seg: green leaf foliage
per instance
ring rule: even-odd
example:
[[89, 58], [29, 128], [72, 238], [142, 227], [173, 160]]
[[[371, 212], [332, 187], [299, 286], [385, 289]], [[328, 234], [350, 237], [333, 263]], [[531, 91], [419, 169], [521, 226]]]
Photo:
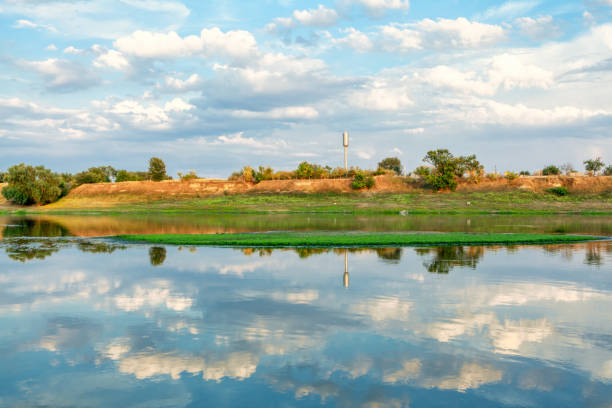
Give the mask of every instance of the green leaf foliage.
[[8, 200], [20, 205], [45, 204], [53, 202], [61, 197], [63, 190], [67, 188], [61, 176], [42, 166], [33, 167], [22, 163], [9, 168], [6, 177], [7, 187], [3, 188], [2, 195]]

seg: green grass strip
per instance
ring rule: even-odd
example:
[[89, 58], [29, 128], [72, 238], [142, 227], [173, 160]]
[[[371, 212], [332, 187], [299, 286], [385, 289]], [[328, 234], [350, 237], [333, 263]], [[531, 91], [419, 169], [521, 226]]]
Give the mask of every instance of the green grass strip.
[[121, 235], [114, 238], [126, 241], [150, 243], [156, 244], [189, 245], [224, 246], [237, 247], [335, 247], [358, 246], [410, 246], [433, 245], [484, 245], [543, 244], [568, 243], [596, 240], [601, 238], [590, 236], [550, 234], [498, 233], [485, 234], [481, 233], [388, 233], [342, 232], [271, 232], [269, 233], [252, 233], [192, 234]]

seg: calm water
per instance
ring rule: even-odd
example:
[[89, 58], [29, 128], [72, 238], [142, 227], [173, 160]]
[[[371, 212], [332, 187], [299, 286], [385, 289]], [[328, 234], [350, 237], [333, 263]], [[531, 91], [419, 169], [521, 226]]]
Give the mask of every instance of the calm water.
[[[125, 245], [102, 239], [69, 237], [75, 233], [52, 222], [12, 219], [0, 247], [0, 406], [123, 407], [239, 406], [244, 407], [339, 406], [343, 407], [494, 406], [609, 407], [612, 397], [612, 242], [549, 246], [270, 250], [134, 245]], [[31, 237], [48, 234], [55, 238]]]

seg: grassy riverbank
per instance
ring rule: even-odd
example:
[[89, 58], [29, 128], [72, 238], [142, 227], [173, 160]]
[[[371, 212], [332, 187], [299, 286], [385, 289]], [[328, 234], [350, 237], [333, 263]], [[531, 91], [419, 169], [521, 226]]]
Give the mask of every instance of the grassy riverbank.
[[19, 210], [28, 213], [122, 213], [168, 213], [191, 212], [214, 213], [340, 213], [363, 214], [393, 214], [402, 211], [415, 214], [549, 214], [612, 214], [612, 193], [596, 194], [573, 194], [560, 197], [550, 193], [518, 191], [507, 191], [503, 192], [469, 192], [435, 193], [428, 192], [383, 194], [353, 193], [265, 194], [243, 194], [194, 198], [169, 198], [147, 201], [113, 201], [108, 197], [65, 198], [56, 203], [47, 206], [20, 208], [5, 208], [8, 213]]
[[158, 244], [188, 245], [228, 246], [243, 247], [281, 247], [374, 246], [409, 246], [432, 245], [487, 245], [498, 244], [502, 245], [519, 244], [549, 244], [587, 241], [597, 239], [596, 237], [572, 235], [538, 234], [473, 234], [453, 232], [449, 233], [371, 233], [355, 232], [351, 233], [343, 232], [276, 232], [272, 233], [214, 234], [167, 234], [145, 235], [122, 235], [114, 237], [120, 240]]

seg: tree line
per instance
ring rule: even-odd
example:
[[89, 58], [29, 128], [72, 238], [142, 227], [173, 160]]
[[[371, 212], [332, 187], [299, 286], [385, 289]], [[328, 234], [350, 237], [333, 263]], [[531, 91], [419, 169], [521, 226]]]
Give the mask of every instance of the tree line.
[[[21, 205], [44, 204], [53, 202], [66, 195], [70, 190], [83, 184], [93, 183], [152, 180], [157, 181], [172, 179], [166, 172], [166, 166], [162, 159], [154, 157], [149, 160], [149, 171], [136, 171], [118, 170], [110, 166], [91, 167], [87, 170], [75, 174], [63, 173], [55, 173], [41, 166], [33, 166], [21, 164], [10, 167], [6, 173], [0, 172], [0, 182], [9, 184], [2, 189], [2, 195], [8, 200]], [[256, 169], [250, 166], [246, 166], [229, 176], [228, 180], [258, 183], [264, 180], [319, 179], [352, 178], [351, 187], [356, 190], [372, 188], [375, 184], [374, 176], [388, 174], [400, 176], [404, 173], [401, 161], [396, 157], [387, 157], [379, 162], [376, 170], [361, 169], [357, 167], [348, 168], [324, 166], [304, 161], [291, 171], [276, 171], [268, 166], [260, 166]], [[422, 160], [426, 165], [418, 167], [408, 175], [433, 190], [455, 190], [459, 182], [478, 183], [485, 177], [493, 180], [501, 176], [496, 173], [485, 174], [483, 165], [477, 160], [476, 155], [455, 156], [447, 149], [429, 150]], [[606, 166], [600, 157], [583, 161], [587, 174], [594, 176], [601, 174], [612, 177], [612, 165]], [[562, 165], [547, 165], [537, 174], [548, 175], [572, 174], [576, 171], [571, 164], [567, 163]], [[508, 170], [503, 176], [510, 181], [520, 176], [531, 175], [528, 171], [513, 172]], [[186, 174], [178, 173], [179, 179], [185, 181], [198, 178], [194, 170]]]
[[91, 167], [87, 170], [75, 174], [65, 173], [56, 173], [42, 166], [33, 166], [22, 163], [9, 168], [6, 173], [0, 173], [0, 182], [9, 184], [2, 189], [2, 194], [7, 200], [20, 205], [41, 205], [51, 203], [66, 195], [73, 189], [83, 184], [130, 181], [142, 181], [146, 180], [159, 181], [172, 178], [167, 176], [165, 164], [162, 159], [154, 157], [149, 160], [149, 171], [139, 171], [133, 172], [125, 170], [117, 170], [110, 166]]

